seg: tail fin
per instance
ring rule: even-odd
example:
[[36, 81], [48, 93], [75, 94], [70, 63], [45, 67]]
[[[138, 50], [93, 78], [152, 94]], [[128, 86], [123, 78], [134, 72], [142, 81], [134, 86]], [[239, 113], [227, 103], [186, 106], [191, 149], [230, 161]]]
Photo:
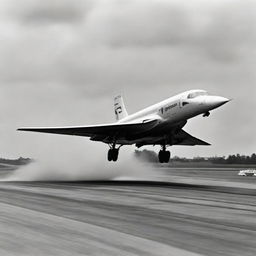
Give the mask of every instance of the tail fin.
[[117, 121], [122, 119], [128, 116], [128, 114], [126, 110], [122, 96], [118, 95], [120, 96], [115, 97], [114, 100], [114, 107], [116, 119]]

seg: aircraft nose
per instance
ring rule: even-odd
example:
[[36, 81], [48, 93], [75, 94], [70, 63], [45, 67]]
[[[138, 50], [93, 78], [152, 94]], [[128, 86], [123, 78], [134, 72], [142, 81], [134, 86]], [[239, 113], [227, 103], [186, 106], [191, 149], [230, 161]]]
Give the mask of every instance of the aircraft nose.
[[230, 101], [230, 100], [224, 97], [218, 96], [208, 96], [206, 100], [206, 104], [210, 107], [213, 108], [217, 108], [221, 106]]

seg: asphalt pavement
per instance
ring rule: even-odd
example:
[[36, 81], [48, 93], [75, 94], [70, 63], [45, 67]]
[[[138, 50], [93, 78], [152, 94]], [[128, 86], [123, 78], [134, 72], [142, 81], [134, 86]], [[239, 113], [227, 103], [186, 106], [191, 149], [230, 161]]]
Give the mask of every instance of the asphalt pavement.
[[164, 170], [158, 171], [158, 179], [154, 180], [79, 181], [78, 182], [0, 182], [0, 255], [136, 255], [252, 255], [256, 255], [256, 189], [252, 179], [230, 181], [219, 180], [209, 175], [201, 179], [195, 177], [197, 170], [193, 170], [192, 175], [187, 174], [178, 176], [175, 170]]

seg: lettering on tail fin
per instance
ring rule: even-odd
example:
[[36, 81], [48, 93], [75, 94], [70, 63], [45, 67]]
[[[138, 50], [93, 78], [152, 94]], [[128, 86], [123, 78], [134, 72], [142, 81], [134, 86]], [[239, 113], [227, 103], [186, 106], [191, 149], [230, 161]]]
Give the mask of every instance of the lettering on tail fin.
[[115, 114], [117, 115], [122, 113], [122, 109], [121, 106], [119, 107], [115, 110]]
[[118, 95], [120, 96], [115, 97], [114, 100], [114, 106], [115, 116], [117, 121], [122, 119], [126, 117], [127, 115], [128, 117], [128, 114], [126, 110], [122, 96]]

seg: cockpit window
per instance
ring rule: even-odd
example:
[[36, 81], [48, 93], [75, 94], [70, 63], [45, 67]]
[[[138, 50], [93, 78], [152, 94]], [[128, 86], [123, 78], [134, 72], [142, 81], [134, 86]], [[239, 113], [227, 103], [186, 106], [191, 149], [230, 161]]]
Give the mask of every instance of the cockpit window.
[[187, 96], [188, 99], [192, 99], [198, 97], [198, 96], [207, 95], [208, 93], [204, 91], [199, 91], [191, 93]]

